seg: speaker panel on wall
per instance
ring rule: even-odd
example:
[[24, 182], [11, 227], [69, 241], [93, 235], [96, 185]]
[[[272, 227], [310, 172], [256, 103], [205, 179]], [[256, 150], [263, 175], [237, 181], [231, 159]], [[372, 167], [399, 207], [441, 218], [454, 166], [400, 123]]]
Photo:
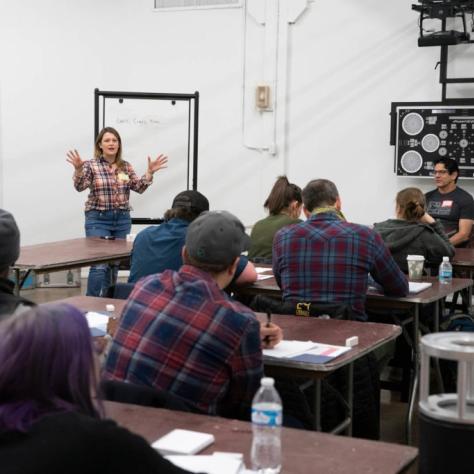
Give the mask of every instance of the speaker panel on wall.
[[434, 103], [422, 104], [401, 104], [393, 103], [392, 108], [392, 123], [391, 144], [395, 145], [395, 173], [400, 176], [428, 177], [433, 175], [435, 161], [442, 157], [450, 157], [457, 161], [460, 171], [460, 177], [474, 179], [474, 105], [443, 105]]

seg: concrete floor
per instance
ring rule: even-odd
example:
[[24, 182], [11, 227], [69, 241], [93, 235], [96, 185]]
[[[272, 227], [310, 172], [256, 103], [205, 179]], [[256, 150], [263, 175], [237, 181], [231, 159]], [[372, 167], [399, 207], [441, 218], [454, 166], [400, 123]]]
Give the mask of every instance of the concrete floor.
[[[395, 392], [391, 392], [386, 390], [382, 390], [381, 397], [381, 441], [403, 444], [405, 443], [405, 422], [406, 418], [407, 404], [399, 401], [399, 394]], [[81, 294], [85, 294], [86, 283], [84, 279], [81, 288], [39, 288], [28, 290], [22, 290], [22, 296], [38, 303], [43, 303]], [[407, 472], [416, 472], [416, 466]]]

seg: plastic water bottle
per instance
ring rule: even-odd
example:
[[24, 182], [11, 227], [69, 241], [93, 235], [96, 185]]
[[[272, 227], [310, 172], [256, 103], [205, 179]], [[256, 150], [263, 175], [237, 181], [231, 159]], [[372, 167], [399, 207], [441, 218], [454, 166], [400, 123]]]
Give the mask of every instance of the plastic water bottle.
[[451, 283], [452, 279], [452, 266], [450, 262], [449, 261], [449, 257], [445, 256], [444, 256], [439, 268], [439, 282], [443, 284], [446, 284]]
[[252, 426], [253, 436], [251, 454], [252, 469], [260, 474], [276, 474], [280, 472], [281, 466], [281, 435], [282, 413], [282, 405], [280, 397], [274, 386], [274, 378], [262, 378], [260, 387], [253, 399], [252, 404]]

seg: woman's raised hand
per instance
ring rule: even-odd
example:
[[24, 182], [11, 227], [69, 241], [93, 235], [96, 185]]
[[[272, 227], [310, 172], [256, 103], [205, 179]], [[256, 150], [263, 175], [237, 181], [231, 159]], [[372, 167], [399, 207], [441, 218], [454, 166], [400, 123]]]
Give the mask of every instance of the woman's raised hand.
[[147, 172], [151, 175], [163, 168], [164, 168], [168, 167], [166, 165], [168, 161], [168, 157], [165, 155], [161, 154], [160, 153], [155, 160], [152, 160], [150, 156], [148, 156], [148, 167]]
[[77, 150], [73, 149], [75, 150], [69, 150], [67, 153], [67, 162], [71, 163], [74, 167], [76, 171], [80, 171], [81, 170], [83, 166], [85, 161], [82, 160]]

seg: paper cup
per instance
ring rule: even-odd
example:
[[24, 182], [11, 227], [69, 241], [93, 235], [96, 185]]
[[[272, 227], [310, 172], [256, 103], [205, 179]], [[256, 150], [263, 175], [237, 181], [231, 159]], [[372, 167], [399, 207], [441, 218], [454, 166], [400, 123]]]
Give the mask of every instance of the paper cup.
[[421, 279], [423, 275], [424, 262], [425, 258], [421, 255], [408, 255], [407, 258], [408, 270], [409, 276], [409, 280]]

